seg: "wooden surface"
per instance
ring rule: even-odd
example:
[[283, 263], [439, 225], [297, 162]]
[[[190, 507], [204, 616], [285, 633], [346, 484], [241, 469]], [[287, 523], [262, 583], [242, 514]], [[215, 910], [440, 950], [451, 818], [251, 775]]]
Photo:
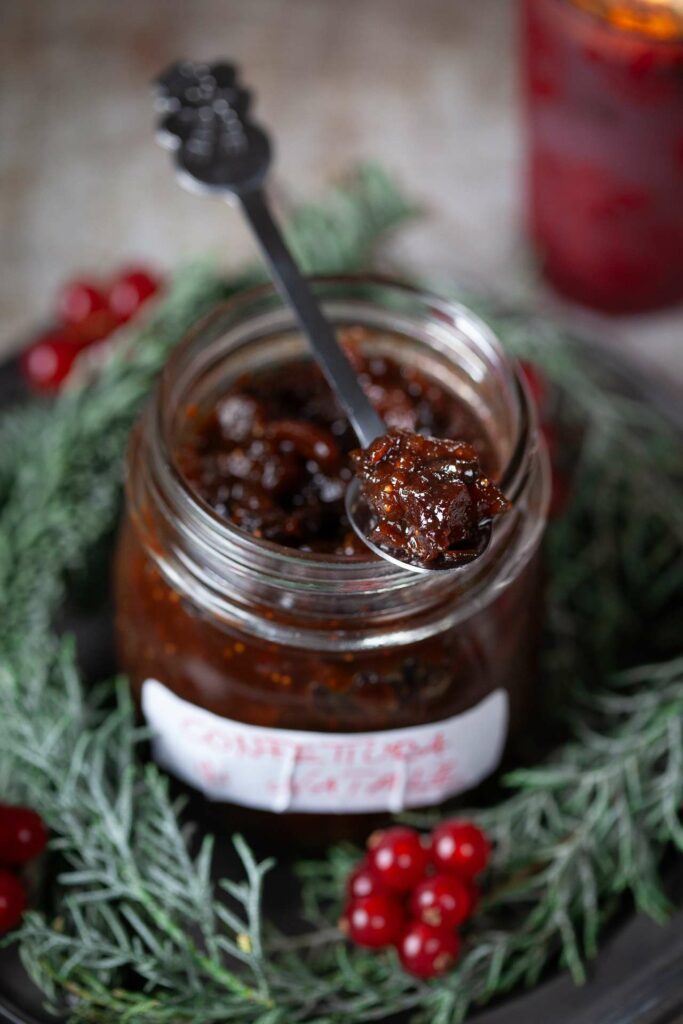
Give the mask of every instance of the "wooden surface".
[[[404, 231], [386, 248], [385, 267], [408, 267], [452, 283], [505, 295], [528, 295], [530, 285], [521, 232], [521, 133], [516, 92], [515, 0], [155, 0], [2, 0], [0, 7], [0, 191], [0, 353], [48, 313], [54, 288], [67, 276], [80, 271], [105, 273], [126, 259], [141, 258], [168, 269], [190, 255], [212, 250], [229, 267], [256, 252], [236, 213], [214, 202], [191, 197], [175, 185], [167, 155], [153, 143], [149, 80], [168, 63], [181, 56], [237, 59], [258, 94], [258, 111], [277, 137], [276, 191], [282, 204], [320, 194], [329, 180], [359, 159], [374, 158], [384, 163], [425, 207], [424, 219]], [[683, 382], [683, 313], [607, 321], [562, 308], [561, 314], [586, 325], [612, 349], [627, 349], [660, 378]], [[543, 305], [549, 299], [541, 290], [534, 299]]]

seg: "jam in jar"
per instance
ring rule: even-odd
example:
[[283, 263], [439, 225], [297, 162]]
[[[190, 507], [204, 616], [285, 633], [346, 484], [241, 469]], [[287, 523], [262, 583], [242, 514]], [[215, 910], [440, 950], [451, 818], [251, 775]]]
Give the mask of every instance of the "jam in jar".
[[529, 713], [540, 617], [539, 556], [549, 492], [545, 455], [525, 388], [490, 330], [465, 308], [390, 282], [359, 278], [321, 278], [312, 282], [327, 316], [341, 334], [369, 396], [391, 429], [422, 431], [471, 446], [485, 471], [510, 500], [510, 509], [494, 523], [491, 541], [482, 556], [454, 572], [419, 575], [375, 557], [355, 536], [344, 516], [344, 500], [356, 439], [281, 300], [270, 287], [245, 294], [214, 311], [173, 354], [130, 442], [127, 499], [116, 564], [117, 626], [121, 659], [153, 734], [155, 756], [161, 764], [210, 800], [227, 825], [265, 829], [278, 836], [321, 841], [368, 830], [375, 815], [438, 802], [475, 785], [496, 768], [508, 735]]

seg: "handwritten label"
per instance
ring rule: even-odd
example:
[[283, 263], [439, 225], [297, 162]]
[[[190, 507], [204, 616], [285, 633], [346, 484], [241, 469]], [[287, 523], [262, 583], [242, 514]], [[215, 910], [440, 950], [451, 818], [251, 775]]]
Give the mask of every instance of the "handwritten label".
[[468, 711], [436, 723], [393, 730], [346, 734], [263, 728], [224, 718], [181, 699], [156, 679], [143, 683], [142, 708], [153, 735], [154, 757], [161, 766], [212, 799], [275, 812], [341, 813], [391, 811], [437, 803], [476, 785], [497, 767], [507, 734], [508, 704], [506, 691], [498, 689]]

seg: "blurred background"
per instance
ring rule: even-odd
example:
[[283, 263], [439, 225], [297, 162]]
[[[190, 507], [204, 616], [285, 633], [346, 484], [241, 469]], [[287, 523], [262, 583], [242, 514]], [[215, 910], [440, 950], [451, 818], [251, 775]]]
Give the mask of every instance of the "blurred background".
[[617, 351], [626, 351], [657, 377], [683, 383], [683, 315], [680, 308], [647, 315], [608, 317], [572, 306], [535, 282], [522, 232], [523, 139], [518, 89], [517, 0], [213, 0], [11, 0], [3, 0], [0, 9], [0, 213], [3, 241], [0, 257], [0, 354], [20, 345], [51, 310], [55, 289], [70, 275], [105, 274], [126, 261], [142, 261], [165, 272], [191, 256], [212, 252], [229, 268], [256, 256], [238, 214], [221, 204], [193, 197], [176, 186], [167, 155], [154, 144], [150, 80], [175, 58], [235, 59], [257, 94], [257, 113], [278, 141], [274, 188], [281, 208], [323, 195], [327, 184], [360, 160], [373, 159], [387, 168], [425, 212], [385, 247], [384, 268], [414, 271], [435, 281], [549, 309]]

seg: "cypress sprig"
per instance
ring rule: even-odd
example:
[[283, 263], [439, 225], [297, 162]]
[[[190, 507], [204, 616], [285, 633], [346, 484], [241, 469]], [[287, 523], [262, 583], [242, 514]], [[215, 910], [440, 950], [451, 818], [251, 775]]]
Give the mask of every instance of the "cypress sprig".
[[[405, 1009], [418, 1024], [457, 1024], [471, 1009], [562, 964], [581, 982], [600, 941], [601, 927], [625, 897], [659, 920], [668, 913], [657, 866], [668, 843], [683, 849], [683, 662], [672, 612], [682, 593], [683, 483], [671, 432], [652, 409], [607, 390], [562, 334], [521, 314], [498, 317], [495, 326], [511, 350], [538, 361], [556, 387], [558, 422], [572, 440], [573, 501], [567, 513], [549, 532], [550, 585], [542, 681], [563, 739], [539, 765], [508, 774], [499, 802], [470, 813], [497, 841], [483, 907], [465, 936], [465, 953], [455, 973], [433, 983], [419, 984], [400, 971], [393, 956], [348, 949], [334, 926], [346, 874], [358, 852], [344, 845], [300, 866], [303, 906], [314, 930], [294, 938], [280, 935], [269, 922], [263, 888], [270, 863], [257, 863], [243, 838], [234, 837], [243, 875], [213, 883], [211, 837], [192, 843], [182, 806], [172, 800], [164, 774], [139, 755], [143, 738], [124, 680], [84, 689], [71, 640], [57, 637], [51, 624], [73, 570], [86, 573], [94, 546], [112, 532], [120, 502], [122, 460], [128, 431], [166, 355], [196, 317], [260, 271], [227, 283], [208, 266], [184, 272], [150, 324], [116, 355], [93, 385], [62, 397], [53, 408], [27, 406], [0, 420], [0, 791], [5, 799], [26, 799], [47, 817], [61, 865], [49, 908], [28, 914], [20, 933], [22, 959], [49, 1001], [76, 1022], [182, 1024], [229, 1020], [249, 1024], [368, 1022]], [[293, 218], [293, 243], [308, 270], [345, 270], [359, 267], [376, 237], [411, 210], [381, 172], [368, 169], [325, 203]], [[426, 826], [436, 819], [433, 813], [411, 816]]]

